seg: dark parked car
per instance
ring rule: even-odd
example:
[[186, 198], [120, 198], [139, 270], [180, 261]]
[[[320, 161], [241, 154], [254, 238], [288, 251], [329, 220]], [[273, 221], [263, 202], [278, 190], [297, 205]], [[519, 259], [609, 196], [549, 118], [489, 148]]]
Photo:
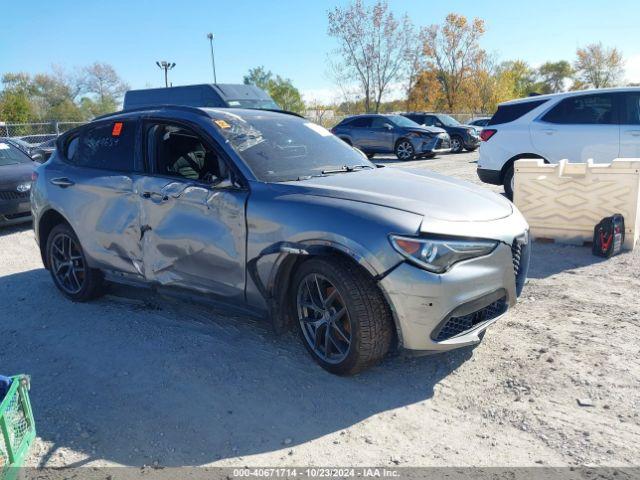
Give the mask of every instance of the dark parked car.
[[432, 158], [438, 153], [449, 152], [451, 148], [449, 137], [444, 129], [433, 127], [422, 126], [400, 115], [367, 114], [348, 117], [343, 120], [330, 131], [347, 143], [361, 150], [370, 158], [377, 153], [393, 153], [401, 160], [408, 160], [418, 157]]
[[180, 105], [198, 107], [222, 107], [279, 110], [280, 108], [274, 100], [263, 90], [254, 85], [234, 84], [200, 84], [174, 87], [134, 90], [127, 91], [124, 98], [124, 110], [153, 105]]
[[451, 151], [455, 153], [461, 152], [465, 149], [469, 151], [474, 151], [479, 147], [480, 139], [477, 129], [470, 125], [466, 125], [462, 124], [450, 116], [445, 114], [413, 112], [402, 114], [406, 117], [421, 125], [438, 127], [444, 129], [449, 135], [451, 139]]
[[55, 150], [56, 146], [56, 142], [57, 138], [54, 138], [43, 142], [38, 145], [33, 147], [30, 155], [34, 161], [41, 163], [46, 162]]
[[34, 162], [26, 153], [11, 143], [0, 140], [0, 225], [19, 223], [29, 221], [31, 217], [30, 202], [29, 200], [32, 174], [34, 170]]
[[379, 361], [392, 347], [416, 351], [444, 351], [479, 343], [484, 331], [515, 305], [526, 279], [529, 255], [527, 222], [508, 200], [495, 193], [469, 183], [421, 170], [378, 167], [327, 130], [293, 114], [244, 109], [173, 107], [154, 107], [144, 110], [119, 112], [62, 134], [50, 161], [37, 167], [31, 197], [35, 233], [45, 265], [58, 289], [71, 300], [84, 301], [100, 295], [104, 278], [168, 288], [176, 287], [241, 305], [245, 313], [268, 317], [278, 330], [296, 327], [307, 350], [323, 368], [341, 374], [355, 373]]

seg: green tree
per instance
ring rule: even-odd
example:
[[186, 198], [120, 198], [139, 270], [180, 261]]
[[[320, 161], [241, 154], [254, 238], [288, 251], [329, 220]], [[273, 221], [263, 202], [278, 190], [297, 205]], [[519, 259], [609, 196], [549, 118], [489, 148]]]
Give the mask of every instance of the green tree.
[[540, 84], [541, 84], [540, 93], [555, 93], [565, 91], [565, 84], [567, 80], [571, 79], [574, 73], [573, 69], [568, 61], [561, 60], [557, 62], [547, 62], [541, 65], [538, 69], [538, 73]]
[[274, 75], [270, 70], [266, 70], [262, 65], [249, 70], [248, 74], [243, 77], [244, 84], [249, 84], [254, 85], [266, 91], [279, 106], [284, 110], [300, 113], [304, 112], [305, 106], [299, 91], [292, 83], [290, 79], [284, 78], [279, 75]]
[[33, 118], [33, 112], [29, 100], [28, 95], [24, 92], [9, 90], [4, 90], [0, 96], [0, 120], [9, 123], [25, 123]]
[[538, 86], [536, 82], [536, 73], [525, 61], [519, 60], [502, 62], [498, 69], [498, 73], [504, 77], [504, 79], [509, 85], [511, 93], [511, 98], [520, 98], [525, 97], [532, 93], [537, 93]]

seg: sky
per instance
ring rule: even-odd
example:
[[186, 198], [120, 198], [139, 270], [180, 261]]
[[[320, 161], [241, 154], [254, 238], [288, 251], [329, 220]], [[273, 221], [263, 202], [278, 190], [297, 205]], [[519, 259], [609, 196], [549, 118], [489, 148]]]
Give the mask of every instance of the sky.
[[[48, 72], [54, 64], [69, 70], [99, 61], [111, 63], [132, 88], [163, 86], [163, 72], [154, 64], [159, 59], [177, 63], [168, 78], [175, 85], [212, 82], [211, 60], [207, 32], [213, 32], [218, 83], [239, 83], [250, 68], [261, 65], [277, 74], [291, 79], [308, 100], [332, 101], [338, 96], [327, 67], [328, 60], [337, 45], [327, 34], [327, 11], [337, 5], [347, 5], [347, 0], [154, 0], [82, 0], [25, 0], [20, 2], [3, 0], [0, 10], [3, 21], [0, 30], [0, 73], [20, 71], [32, 73]], [[628, 81], [640, 82], [640, 2], [628, 0], [609, 2], [591, 0], [515, 1], [481, 0], [388, 0], [393, 13], [407, 13], [416, 26], [440, 23], [449, 12], [485, 19], [487, 31], [480, 45], [501, 60], [522, 59], [535, 66], [547, 61], [574, 60], [577, 47], [596, 41], [619, 48], [625, 57]]]

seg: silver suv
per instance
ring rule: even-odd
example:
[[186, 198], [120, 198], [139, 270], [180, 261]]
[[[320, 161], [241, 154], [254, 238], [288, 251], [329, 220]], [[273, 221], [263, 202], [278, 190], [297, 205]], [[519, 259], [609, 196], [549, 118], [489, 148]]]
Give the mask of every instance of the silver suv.
[[291, 114], [253, 110], [176, 107], [149, 108], [110, 115], [62, 135], [50, 160], [37, 168], [32, 194], [34, 227], [44, 263], [58, 289], [71, 300], [86, 301], [100, 294], [104, 278], [179, 288], [240, 304], [258, 316], [269, 318], [278, 332], [295, 326], [312, 357], [330, 372], [350, 375], [380, 360], [392, 347], [418, 351], [441, 351], [477, 343], [482, 332], [514, 304], [526, 278], [529, 254], [526, 222], [512, 204], [500, 196], [464, 182], [421, 171], [376, 167], [361, 153], [321, 127]]

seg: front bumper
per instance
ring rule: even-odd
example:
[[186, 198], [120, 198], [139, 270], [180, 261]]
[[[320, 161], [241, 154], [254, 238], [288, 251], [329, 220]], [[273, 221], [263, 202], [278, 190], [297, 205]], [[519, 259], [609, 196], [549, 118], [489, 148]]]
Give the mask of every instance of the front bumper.
[[514, 269], [516, 254], [511, 246], [501, 242], [491, 254], [459, 263], [446, 273], [438, 275], [419, 268], [407, 262], [402, 263], [379, 282], [394, 314], [402, 348], [412, 351], [444, 351], [479, 343], [479, 334], [500, 318], [516, 302], [518, 294], [526, 278], [530, 248], [528, 242], [526, 250], [518, 252], [518, 283]]
[[446, 134], [439, 134], [431, 138], [421, 137], [416, 137], [411, 139], [415, 151], [417, 155], [446, 153], [451, 151], [450, 137]]
[[0, 225], [7, 225], [27, 222], [31, 220], [31, 208], [29, 198], [29, 192], [22, 193], [9, 191], [0, 191]]
[[479, 147], [480, 143], [480, 138], [469, 134], [470, 135], [466, 135], [463, 139], [463, 145], [465, 149], [476, 149]]

